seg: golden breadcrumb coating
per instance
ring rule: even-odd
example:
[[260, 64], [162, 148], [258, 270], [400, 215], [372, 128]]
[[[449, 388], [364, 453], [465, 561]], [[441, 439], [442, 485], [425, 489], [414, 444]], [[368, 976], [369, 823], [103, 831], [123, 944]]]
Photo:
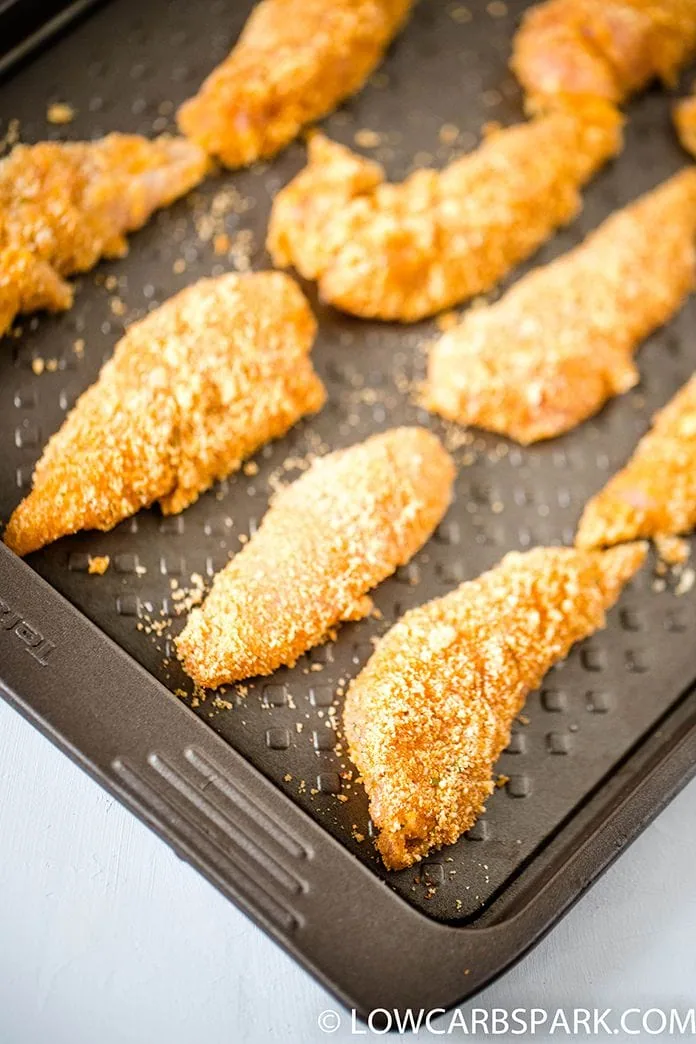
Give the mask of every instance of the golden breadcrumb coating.
[[184, 103], [177, 114], [180, 130], [229, 167], [238, 167], [275, 154], [295, 138], [303, 126], [328, 114], [344, 99], [360, 90], [381, 60], [389, 44], [406, 19], [415, 0], [278, 0], [263, 0], [254, 9], [234, 50], [209, 76], [196, 96]]
[[399, 185], [385, 183], [382, 168], [317, 135], [310, 140], [308, 166], [274, 200], [267, 245], [276, 266], [292, 265], [306, 278], [317, 279], [322, 298], [342, 310], [362, 317], [414, 322], [492, 288], [515, 265], [532, 254], [557, 228], [573, 219], [581, 208], [580, 188], [606, 160], [620, 149], [621, 119], [610, 106], [600, 103], [587, 106], [579, 113], [557, 112], [528, 123], [490, 133], [479, 148], [440, 171], [419, 170]]
[[579, 247], [546, 266], [530, 272], [495, 304], [470, 310], [462, 323], [444, 334], [431, 350], [424, 405], [447, 418], [503, 434], [525, 444], [559, 435], [596, 413], [609, 397], [626, 392], [640, 379], [632, 358], [636, 348], [649, 333], [670, 319], [696, 284], [696, 167], [685, 170], [610, 218]]
[[533, 7], [527, 12], [515, 37], [511, 66], [526, 93], [529, 110], [536, 111], [558, 103], [574, 102], [578, 97], [594, 96], [618, 104], [656, 78], [673, 86], [679, 70], [696, 53], [696, 4], [691, 0], [548, 0]]
[[583, 548], [609, 546], [640, 537], [664, 537], [690, 533], [696, 526], [696, 373], [673, 399], [655, 416], [651, 430], [642, 438], [630, 460], [585, 507], [577, 532], [576, 545]]
[[263, 444], [284, 434], [300, 417], [321, 407], [326, 395], [308, 357], [317, 330], [314, 318], [297, 284], [279, 272], [244, 275], [229, 274], [195, 283], [129, 328], [95, 383], [82, 395], [58, 432], [49, 441], [35, 470], [32, 491], [13, 513], [4, 535], [5, 544], [22, 556], [62, 536], [83, 529], [107, 529], [157, 500], [165, 514], [181, 512], [215, 481], [233, 472]]
[[674, 120], [681, 145], [696, 158], [696, 95], [679, 101], [674, 110]]
[[186, 672], [199, 684], [211, 688], [252, 676], [269, 674], [282, 665], [293, 665], [301, 654], [323, 641], [339, 621], [359, 619], [369, 614], [373, 605], [366, 593], [404, 564], [424, 545], [450, 504], [455, 469], [451, 459], [435, 436], [423, 428], [398, 428], [373, 436], [364, 442], [316, 460], [307, 472], [274, 499], [258, 531], [217, 577], [202, 608], [193, 610], [176, 646]]
[[0, 164], [0, 336], [8, 329], [17, 314], [38, 309], [63, 310], [72, 306], [73, 291], [63, 277], [90, 269], [101, 257], [121, 257], [127, 252], [126, 234], [142, 226], [155, 209], [167, 205], [200, 182], [209, 162], [199, 146], [180, 138], [163, 137], [150, 141], [137, 135], [112, 134], [95, 142], [59, 143], [45, 142], [30, 146], [18, 145]]
[[645, 545], [635, 544], [604, 552], [584, 552], [566, 548], [537, 548], [527, 553], [510, 552], [495, 569], [443, 596], [405, 614], [380, 641], [368, 663], [348, 688], [343, 719], [350, 755], [359, 770], [369, 798], [371, 818], [380, 831], [377, 846], [388, 869], [402, 869], [421, 859], [431, 849], [454, 842], [475, 823], [493, 789], [492, 772], [496, 759], [509, 743], [511, 725], [530, 691], [536, 689], [551, 666], [566, 656], [574, 644], [605, 625], [605, 611], [616, 601], [624, 584], [637, 570], [645, 558]]

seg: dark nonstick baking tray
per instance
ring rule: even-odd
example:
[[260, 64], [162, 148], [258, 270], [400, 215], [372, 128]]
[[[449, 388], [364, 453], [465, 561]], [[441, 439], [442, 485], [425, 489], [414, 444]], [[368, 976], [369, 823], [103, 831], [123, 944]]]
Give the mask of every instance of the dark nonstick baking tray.
[[[342, 690], [368, 657], [374, 640], [401, 612], [490, 567], [509, 549], [570, 541], [582, 506], [628, 455], [652, 415], [696, 369], [695, 302], [640, 350], [641, 385], [566, 438], [524, 450], [496, 437], [447, 428], [414, 406], [412, 392], [424, 370], [424, 345], [438, 330], [433, 322], [410, 328], [359, 322], [322, 307], [306, 287], [321, 322], [314, 358], [330, 394], [326, 409], [257, 456], [258, 471], [223, 482], [177, 519], [146, 511], [107, 534], [86, 533], [61, 541], [22, 563], [0, 547], [0, 687], [12, 702], [262, 925], [346, 1002], [358, 1008], [450, 1005], [481, 988], [535, 942], [692, 774], [696, 750], [696, 590], [687, 591], [689, 575], [656, 577], [653, 561], [627, 589], [606, 630], [576, 648], [531, 697], [498, 768], [501, 785], [470, 835], [410, 870], [388, 874], [375, 856], [363, 792], [336, 742]], [[176, 590], [209, 580], [261, 518], [275, 483], [292, 478], [311, 455], [404, 422], [428, 424], [446, 439], [460, 467], [454, 505], [425, 550], [375, 593], [383, 617], [343, 626], [337, 638], [276, 675], [197, 700], [172, 655], [171, 639], [181, 625]], [[297, 142], [272, 163], [216, 176], [133, 237], [129, 257], [81, 278], [72, 312], [26, 319], [0, 351], [0, 518], [5, 519], [26, 490], [41, 447], [111, 352], [124, 326], [199, 276], [268, 265], [263, 245], [271, 197], [303, 165], [304, 147]], [[5, 81], [0, 91], [0, 137], [16, 119], [23, 140], [93, 137], [115, 129], [150, 133], [171, 129], [173, 111], [232, 44], [252, 4], [233, 0], [111, 0]], [[524, 3], [477, 5], [421, 0], [410, 23], [367, 89], [324, 123], [330, 135], [349, 144], [364, 142], [396, 179], [417, 165], [442, 164], [476, 142], [485, 121], [521, 119], [520, 95], [506, 68], [512, 36]], [[656, 88], [630, 106], [626, 150], [589, 188], [582, 217], [537, 255], [538, 264], [568, 249], [614, 209], [655, 185], [686, 162], [670, 130], [670, 99]], [[76, 111], [69, 127], [52, 128], [45, 115], [51, 101], [68, 101]], [[87, 572], [89, 555], [110, 555], [111, 566], [102, 577]]]

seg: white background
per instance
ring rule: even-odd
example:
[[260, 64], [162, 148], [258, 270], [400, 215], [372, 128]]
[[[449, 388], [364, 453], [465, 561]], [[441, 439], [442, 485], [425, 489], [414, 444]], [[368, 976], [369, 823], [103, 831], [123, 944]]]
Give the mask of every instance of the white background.
[[[264, 1044], [278, 1040], [292, 1044], [370, 1039], [352, 1036], [346, 1026], [328, 1038], [319, 1032], [316, 1018], [323, 1009], [337, 1007], [332, 998], [191, 868], [0, 700], [0, 1044]], [[687, 1007], [696, 1006], [696, 782], [686, 789], [530, 956], [475, 1001], [487, 1007]]]

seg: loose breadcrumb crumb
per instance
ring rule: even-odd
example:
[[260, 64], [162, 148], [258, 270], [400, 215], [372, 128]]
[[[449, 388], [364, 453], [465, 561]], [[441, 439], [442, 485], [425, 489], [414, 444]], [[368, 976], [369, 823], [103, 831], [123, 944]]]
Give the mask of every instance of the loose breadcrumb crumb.
[[75, 110], [70, 104], [63, 102], [56, 102], [49, 105], [47, 111], [47, 121], [52, 124], [57, 125], [65, 125], [71, 123], [75, 117]]
[[103, 575], [108, 570], [110, 563], [110, 556], [106, 555], [100, 556], [90, 556], [88, 558], [88, 573], [90, 574]]

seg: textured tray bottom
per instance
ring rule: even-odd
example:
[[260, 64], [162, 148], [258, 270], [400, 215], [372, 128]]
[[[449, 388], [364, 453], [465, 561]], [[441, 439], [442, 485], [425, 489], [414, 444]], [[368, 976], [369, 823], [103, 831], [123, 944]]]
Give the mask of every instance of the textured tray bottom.
[[[293, 670], [213, 696], [193, 709], [203, 719], [397, 890], [429, 915], [451, 920], [470, 916], [491, 900], [540, 846], [544, 845], [696, 677], [696, 592], [677, 597], [673, 581], [659, 593], [649, 567], [630, 586], [606, 631], [580, 646], [531, 698], [497, 771], [507, 779], [470, 835], [411, 871], [387, 875], [374, 855], [363, 791], [352, 782], [346, 757], [333, 751], [343, 687], [368, 657], [374, 639], [403, 611], [492, 566], [508, 549], [569, 541], [584, 502], [628, 456], [654, 409], [666, 401], [695, 368], [694, 302], [640, 353], [643, 384], [579, 430], [560, 440], [525, 451], [494, 437], [472, 435], [463, 439], [419, 411], [408, 396], [424, 367], [423, 345], [437, 330], [431, 322], [409, 329], [361, 323], [318, 307], [322, 327], [314, 358], [331, 397], [327, 409], [258, 456], [259, 473], [224, 482], [181, 517], [167, 520], [147, 511], [108, 534], [83, 534], [60, 542], [29, 560], [39, 572], [172, 690], [191, 691], [171, 656], [170, 638], [182, 620], [157, 633], [176, 608], [171, 585], [190, 586], [192, 573], [208, 580], [262, 516], [273, 481], [294, 476], [298, 461], [396, 424], [425, 422], [446, 437], [460, 466], [455, 503], [434, 538], [412, 564], [375, 593], [384, 618], [342, 627], [337, 640], [305, 656]], [[271, 165], [211, 180], [191, 198], [163, 213], [133, 240], [129, 258], [83, 278], [72, 313], [27, 321], [21, 339], [5, 342], [0, 358], [0, 516], [5, 519], [27, 487], [39, 450], [81, 391], [89, 385], [126, 324], [196, 278], [236, 265], [266, 266], [263, 243], [271, 195], [303, 164], [303, 148], [297, 144]], [[88, 137], [114, 129], [148, 132], [168, 128], [174, 106], [194, 90], [204, 72], [227, 51], [248, 10], [250, 3], [115, 0], [2, 88], [2, 112], [19, 119], [24, 141], [59, 134], [42, 120], [48, 101], [68, 100], [78, 115], [61, 136]], [[508, 16], [495, 19], [484, 9], [466, 23], [461, 5], [432, 0], [420, 4], [410, 25], [371, 86], [326, 124], [331, 135], [349, 144], [362, 127], [379, 132], [381, 145], [372, 152], [398, 178], [414, 163], [444, 163], [456, 149], [470, 148], [485, 120], [513, 121], [521, 116], [517, 91], [505, 68], [514, 24], [524, 4], [510, 3]], [[669, 100], [655, 91], [632, 106], [626, 151], [590, 188], [583, 217], [538, 255], [541, 262], [567, 249], [616, 207], [653, 186], [685, 162], [669, 126]], [[87, 574], [87, 554], [109, 554], [112, 566], [102, 577]], [[215, 254], [214, 237], [224, 231], [233, 241], [231, 257]], [[460, 128], [454, 147], [441, 144], [443, 123]]]

